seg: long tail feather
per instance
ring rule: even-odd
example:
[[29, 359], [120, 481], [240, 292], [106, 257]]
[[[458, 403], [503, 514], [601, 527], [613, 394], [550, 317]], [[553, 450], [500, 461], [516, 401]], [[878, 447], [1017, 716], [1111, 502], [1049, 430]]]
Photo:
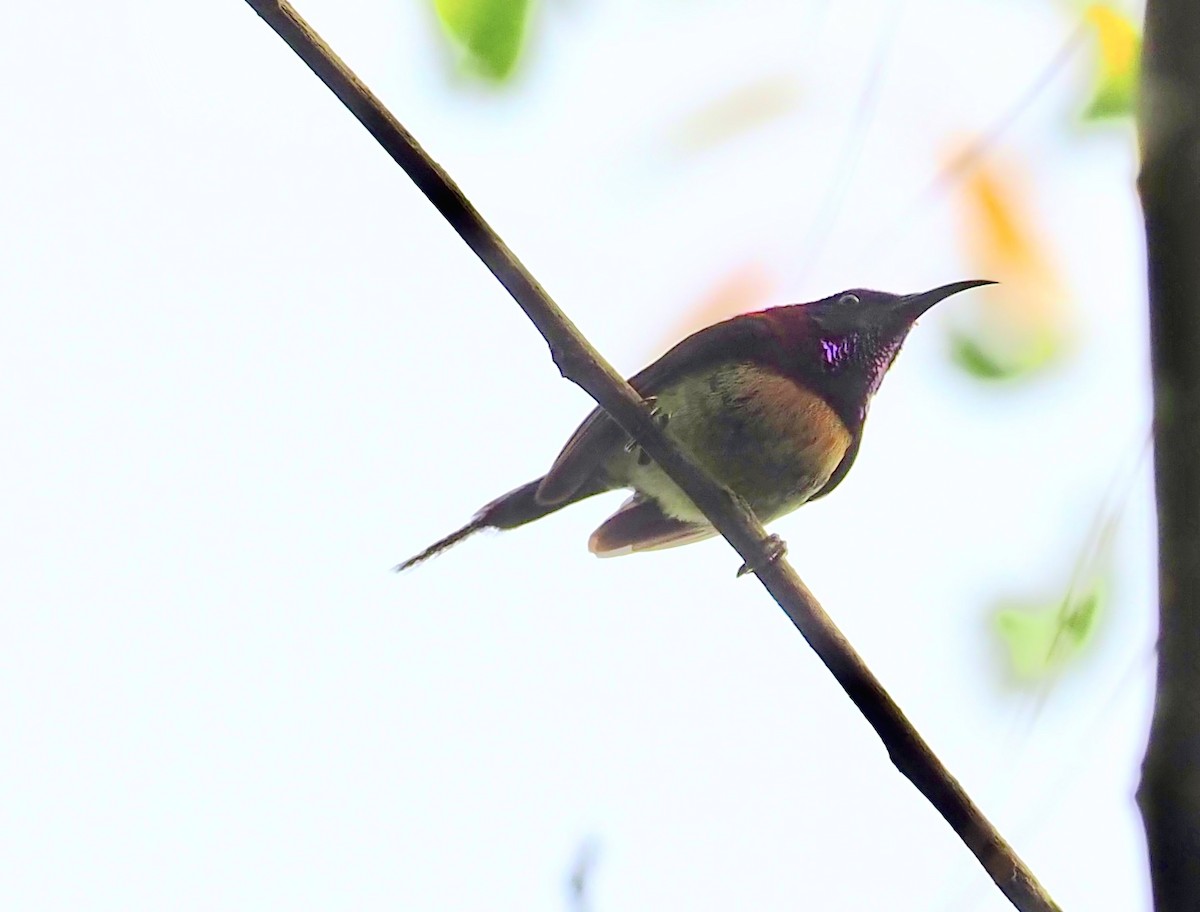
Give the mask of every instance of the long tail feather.
[[432, 544], [416, 555], [395, 566], [392, 571], [400, 573], [436, 555], [449, 548], [478, 531], [489, 527], [488, 523], [483, 519], [482, 515], [477, 515], [471, 522], [456, 531]]
[[487, 528], [512, 529], [541, 518], [566, 506], [605, 490], [605, 487], [585, 487], [565, 501], [549, 505], [537, 502], [536, 492], [541, 482], [539, 478], [503, 495], [482, 508], [469, 523], [393, 568], [395, 572], [402, 572], [438, 554], [477, 532]]

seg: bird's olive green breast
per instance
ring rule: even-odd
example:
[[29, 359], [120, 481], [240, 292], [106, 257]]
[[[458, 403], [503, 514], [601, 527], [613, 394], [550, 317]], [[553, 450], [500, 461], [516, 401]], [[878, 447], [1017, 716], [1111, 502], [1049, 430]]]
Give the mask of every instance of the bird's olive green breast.
[[[763, 520], [771, 520], [798, 507], [825, 484], [850, 446], [852, 434], [824, 400], [789, 379], [763, 367], [747, 364], [734, 364], [687, 377], [657, 395], [657, 407], [667, 420], [666, 429], [708, 470], [747, 500]], [[632, 454], [621, 468], [629, 485], [660, 500], [667, 512], [684, 519], [701, 518], [695, 507], [655, 465]]]

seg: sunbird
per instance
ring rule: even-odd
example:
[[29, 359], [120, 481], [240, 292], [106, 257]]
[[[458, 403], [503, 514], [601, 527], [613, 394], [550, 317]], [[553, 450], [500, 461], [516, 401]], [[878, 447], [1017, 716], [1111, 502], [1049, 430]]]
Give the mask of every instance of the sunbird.
[[[858, 454], [868, 407], [915, 321], [935, 304], [955, 294], [993, 282], [970, 279], [907, 296], [856, 288], [809, 303], [779, 306], [733, 317], [693, 333], [632, 378], [628, 383], [651, 404], [656, 419], [696, 462], [746, 501], [762, 522], [770, 522], [835, 489], [846, 476]], [[546, 474], [488, 503], [464, 526], [395, 567], [405, 571], [485, 528], [514, 529], [589, 497], [615, 489], [632, 489], [633, 495], [590, 535], [589, 550], [601, 558], [679, 546], [718, 534], [697, 507], [603, 410], [594, 409], [568, 440]]]

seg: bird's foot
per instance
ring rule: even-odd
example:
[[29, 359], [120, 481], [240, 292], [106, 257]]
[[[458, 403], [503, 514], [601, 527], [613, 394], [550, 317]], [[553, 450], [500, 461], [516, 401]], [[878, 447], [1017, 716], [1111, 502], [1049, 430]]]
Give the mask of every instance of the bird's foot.
[[[657, 397], [651, 396], [642, 400], [650, 409], [650, 415], [660, 430], [665, 430], [669, 421], [669, 414], [659, 406]], [[637, 451], [637, 460], [639, 465], [648, 465], [652, 460], [631, 437], [624, 446], [625, 451], [632, 454]]]
[[765, 558], [759, 565], [751, 566], [749, 562], [743, 563], [737, 572], [737, 578], [752, 572], [756, 573], [783, 557], [787, 552], [787, 545], [777, 534], [771, 534], [764, 541], [766, 552]]
[[645, 398], [644, 403], [650, 407], [650, 413], [652, 418], [660, 429], [665, 429], [669, 420], [669, 415], [658, 403], [658, 398], [655, 396]]

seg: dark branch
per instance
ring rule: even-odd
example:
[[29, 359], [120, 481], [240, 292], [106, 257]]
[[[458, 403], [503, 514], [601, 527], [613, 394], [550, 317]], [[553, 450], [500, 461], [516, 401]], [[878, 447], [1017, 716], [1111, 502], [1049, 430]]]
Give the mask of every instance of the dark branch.
[[893, 763], [924, 794], [976, 856], [1003, 893], [1021, 912], [1049, 912], [1058, 908], [1031, 873], [926, 744], [785, 560], [772, 560], [774, 549], [759, 521], [739, 498], [700, 469], [660, 430], [642, 400], [586, 340], [494, 232], [443, 170], [420, 147], [415, 140], [286, 2], [246, 1], [280, 35], [394, 158], [515, 299], [548, 342], [560, 371], [590, 394], [673, 479], [752, 568], [884, 742]]
[[1159, 541], [1160, 619], [1156, 705], [1138, 800], [1145, 823], [1156, 910], [1170, 912], [1195, 909], [1200, 895], [1200, 51], [1200, 9], [1195, 0], [1150, 0], [1147, 5], [1139, 120], [1143, 161], [1139, 182], [1146, 226], [1154, 397], [1155, 459]]

